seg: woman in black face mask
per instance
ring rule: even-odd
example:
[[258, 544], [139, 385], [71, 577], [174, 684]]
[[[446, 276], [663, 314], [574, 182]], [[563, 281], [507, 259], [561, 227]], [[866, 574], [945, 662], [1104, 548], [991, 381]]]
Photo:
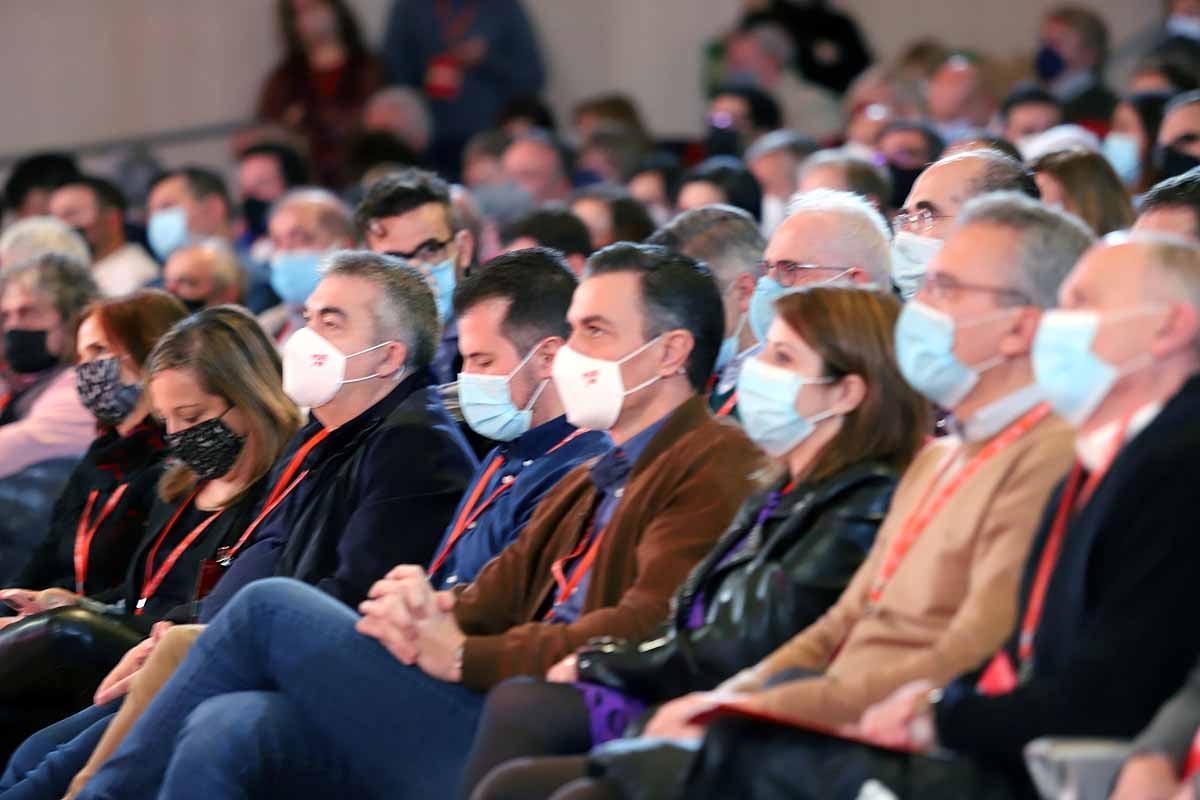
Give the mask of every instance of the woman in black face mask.
[[75, 354], [74, 339], [81, 313], [97, 292], [86, 265], [65, 255], [47, 254], [5, 271], [0, 288], [0, 328], [3, 332], [3, 344], [0, 350], [0, 444], [0, 479], [7, 478], [39, 462], [80, 457], [94, 436], [94, 419], [76, 398], [74, 375], [70, 366]]
[[[95, 594], [113, 589], [124, 581], [127, 564], [139, 542], [161, 473], [165, 452], [162, 427], [152, 416], [142, 386], [142, 364], [160, 337], [187, 315], [183, 307], [170, 294], [148, 289], [125, 298], [97, 302], [85, 311], [76, 337], [78, 356], [75, 378], [78, 397], [97, 422], [99, 434], [69, 478], [54, 507], [49, 526], [19, 577], [9, 585], [41, 589], [35, 595], [25, 590], [10, 595], [17, 610], [26, 615], [51, 608], [69, 599], [71, 593]], [[0, 505], [6, 501], [5, 487], [0, 484]]]
[[[170, 461], [158, 485], [158, 496], [148, 514], [146, 531], [128, 564], [124, 586], [92, 597], [62, 592], [62, 606], [23, 617], [0, 631], [0, 756], [30, 733], [89, 704], [97, 685], [128, 648], [137, 643], [158, 620], [191, 621], [194, 601], [205, 593], [206, 575], [220, 574], [214, 567], [222, 548], [234, 545], [251, 523], [265, 493], [265, 477], [301, 420], [297, 409], [282, 391], [282, 368], [278, 354], [252, 316], [234, 306], [207, 309], [180, 322], [158, 342], [144, 366], [145, 390], [151, 409], [163, 426]], [[13, 606], [31, 599], [5, 592], [0, 597]]]

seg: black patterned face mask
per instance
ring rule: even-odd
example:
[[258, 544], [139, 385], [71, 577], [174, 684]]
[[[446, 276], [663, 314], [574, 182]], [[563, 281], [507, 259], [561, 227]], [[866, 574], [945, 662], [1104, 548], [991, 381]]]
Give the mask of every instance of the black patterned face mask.
[[120, 382], [120, 363], [118, 358], [112, 357], [79, 364], [76, 368], [76, 388], [82, 404], [100, 421], [108, 425], [116, 425], [131, 414], [141, 395], [141, 385], [125, 385]]
[[185, 464], [202, 480], [212, 480], [227, 473], [240, 455], [245, 443], [245, 438], [237, 435], [227, 427], [219, 416], [176, 432], [167, 434], [165, 440], [171, 455]]

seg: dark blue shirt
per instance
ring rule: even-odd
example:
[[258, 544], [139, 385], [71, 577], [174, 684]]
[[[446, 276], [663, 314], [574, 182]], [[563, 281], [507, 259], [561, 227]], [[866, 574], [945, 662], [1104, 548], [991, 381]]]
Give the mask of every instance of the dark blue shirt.
[[[666, 421], [664, 417], [631, 438], [621, 446], [613, 447], [591, 467], [591, 478], [597, 490], [595, 511], [587, 532], [588, 538], [579, 553], [584, 553], [609, 522], [620, 502], [628, 476], [642, 453]], [[553, 609], [553, 622], [571, 623], [579, 616], [590, 576], [584, 575], [572, 593], [564, 602], [555, 605]], [[580, 559], [576, 558], [564, 571], [569, 579]]]
[[534, 428], [512, 441], [494, 448], [484, 459], [435, 552], [435, 557], [444, 550], [468, 500], [476, 493], [476, 486], [496, 458], [504, 459], [502, 464], [483, 487], [475, 504], [476, 510], [503, 484], [511, 484], [466, 529], [431, 579], [432, 586], [441, 590], [472, 581], [479, 570], [517, 537], [546, 493], [569, 472], [581, 464], [602, 454], [612, 445], [606, 432], [591, 431], [572, 437], [576, 430], [563, 416]]

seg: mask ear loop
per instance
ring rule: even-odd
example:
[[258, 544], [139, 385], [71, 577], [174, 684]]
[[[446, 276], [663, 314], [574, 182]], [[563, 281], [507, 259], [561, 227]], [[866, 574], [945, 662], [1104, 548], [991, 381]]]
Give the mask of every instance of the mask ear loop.
[[[371, 352], [395, 343], [394, 341], [387, 341], [346, 356], [345, 357], [347, 361], [351, 358]], [[381, 377], [378, 372], [371, 375], [355, 379], [342, 379], [339, 383], [339, 385], [351, 384], [370, 380]], [[408, 368], [402, 367], [397, 374], [397, 381], [401, 380]]]
[[[1018, 313], [1022, 310], [1021, 306], [1016, 308], [1000, 310], [994, 313], [985, 315], [979, 318], [962, 323], [955, 323], [956, 330], [960, 328], [968, 328], [989, 323], [1001, 319], [1006, 315], [1014, 312]], [[1008, 360], [1006, 356], [999, 354], [993, 357], [974, 364], [966, 365], [980, 375], [1003, 364]]]

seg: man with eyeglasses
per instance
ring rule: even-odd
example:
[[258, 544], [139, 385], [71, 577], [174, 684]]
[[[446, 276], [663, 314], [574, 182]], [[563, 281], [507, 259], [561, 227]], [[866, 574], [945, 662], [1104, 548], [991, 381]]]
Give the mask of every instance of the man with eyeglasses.
[[1038, 200], [1040, 194], [1032, 176], [1021, 163], [996, 151], [976, 150], [950, 156], [936, 162], [925, 169], [916, 180], [903, 206], [892, 222], [895, 233], [892, 256], [892, 279], [904, 299], [909, 299], [919, 290], [927, 266], [942, 247], [943, 242], [963, 206], [974, 197], [995, 191], [1016, 191]]
[[775, 315], [775, 301], [781, 296], [807, 286], [842, 281], [865, 285], [887, 286], [890, 272], [889, 238], [886, 223], [877, 210], [862, 197], [848, 192], [825, 189], [819, 189], [793, 195], [785, 219], [770, 238], [759, 267], [759, 276], [749, 303], [748, 322], [758, 341], [765, 341], [766, 333]]
[[[926, 285], [900, 315], [896, 337], [898, 361], [905, 378], [932, 401], [951, 408], [961, 423], [958, 434], [938, 440], [919, 455], [905, 474], [867, 560], [827, 614], [754, 667], [742, 672], [708, 695], [686, 697], [663, 707], [646, 733], [669, 738], [693, 738], [699, 733], [694, 716], [722, 703], [727, 710], [710, 722], [683, 794], [689, 797], [830, 797], [836, 762], [821, 759], [840, 744], [815, 732], [856, 723], [868, 707], [915, 680], [941, 687], [959, 674], [976, 668], [1002, 644], [1016, 620], [1019, 577], [1045, 503], [1074, 458], [1072, 430], [1051, 413], [1035, 383], [1030, 354], [1043, 310], [1055, 304], [1058, 287], [1094, 237], [1079, 220], [1012, 192], [970, 202], [931, 267]], [[982, 796], [974, 793], [947, 795], [916, 790], [899, 796]], [[836, 779], [849, 790], [854, 772]], [[763, 716], [795, 726], [755, 722]]]
[[444, 384], [453, 381], [460, 365], [457, 328], [453, 316], [452, 297], [458, 280], [472, 263], [475, 249], [474, 237], [454, 213], [448, 184], [433, 173], [418, 169], [408, 169], [384, 177], [371, 186], [355, 212], [355, 221], [368, 250], [400, 257], [423, 273], [433, 289], [443, 329], [443, 334], [432, 368], [437, 379]]

